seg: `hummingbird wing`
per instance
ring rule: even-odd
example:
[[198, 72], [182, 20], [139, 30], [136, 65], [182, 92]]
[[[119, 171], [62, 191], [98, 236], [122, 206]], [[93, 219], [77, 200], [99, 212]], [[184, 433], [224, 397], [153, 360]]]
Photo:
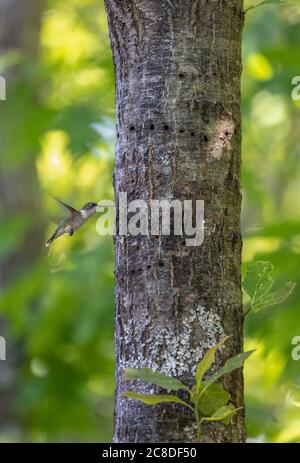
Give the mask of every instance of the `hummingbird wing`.
[[65, 229], [67, 225], [70, 221], [70, 218], [65, 218], [59, 223], [49, 239], [47, 240], [46, 244], [47, 248], [51, 243], [65, 233], [66, 233], [66, 231]]
[[70, 214], [71, 217], [77, 216], [79, 215], [80, 217], [80, 212], [76, 210], [76, 209], [69, 205], [65, 203], [59, 199], [48, 193], [50, 196], [65, 208], [67, 209]]

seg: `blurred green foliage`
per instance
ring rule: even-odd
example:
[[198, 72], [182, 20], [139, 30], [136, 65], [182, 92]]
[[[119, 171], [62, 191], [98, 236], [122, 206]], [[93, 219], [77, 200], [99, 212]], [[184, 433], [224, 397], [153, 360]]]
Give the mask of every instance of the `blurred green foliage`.
[[[248, 437], [261, 441], [300, 442], [300, 412], [299, 408], [300, 364], [291, 358], [291, 339], [300, 333], [300, 320], [298, 316], [300, 293], [300, 210], [298, 204], [300, 190], [300, 102], [292, 99], [292, 78], [300, 74], [300, 7], [297, 1], [283, 6], [262, 6], [247, 13], [244, 38], [244, 68], [242, 92], [242, 106], [244, 122], [243, 145], [243, 206], [244, 264], [257, 260], [271, 261], [275, 268], [274, 277], [280, 288], [286, 281], [297, 281], [296, 289], [283, 305], [246, 318], [246, 347], [258, 349], [245, 367]], [[41, 249], [39, 257], [32, 266], [19, 269], [1, 294], [0, 313], [9, 320], [9, 339], [22, 345], [23, 354], [14, 412], [21, 429], [17, 436], [1, 436], [2, 440], [53, 441], [110, 441], [112, 433], [114, 365], [113, 344], [113, 263], [112, 240], [95, 234], [95, 223], [92, 219], [82, 232], [61, 239], [48, 251]], [[114, 79], [104, 5], [97, 0], [49, 0], [43, 15], [40, 42], [41, 49], [39, 59], [24, 57], [15, 50], [0, 57], [0, 73], [17, 63], [22, 70], [21, 77], [9, 91], [5, 124], [0, 124], [6, 141], [5, 165], [8, 172], [19, 166], [31, 154], [37, 169], [42, 216], [35, 218], [45, 226], [44, 237], [48, 237], [54, 226], [48, 219], [60, 213], [56, 204], [43, 192], [50, 191], [76, 207], [86, 202], [113, 197], [111, 177], [113, 165], [114, 109]], [[28, 214], [24, 210], [0, 224], [0, 259], [23, 248], [22, 236], [28, 228]]]
[[300, 320], [298, 316], [300, 293], [300, 212], [298, 199], [300, 194], [300, 102], [292, 99], [292, 78], [300, 74], [300, 52], [299, 48], [300, 18], [300, 6], [298, 0], [283, 6], [260, 7], [247, 13], [243, 45], [244, 51], [244, 69], [242, 91], [243, 126], [243, 165], [242, 174], [243, 198], [244, 265], [254, 260], [270, 261], [276, 268], [273, 275], [280, 289], [286, 281], [295, 281], [297, 285], [291, 296], [282, 304], [246, 318], [246, 345], [259, 348], [245, 367], [248, 435], [252, 438], [269, 442], [300, 442], [299, 403], [296, 399], [300, 384], [300, 364], [291, 358], [291, 339], [300, 332]]
[[[8, 343], [20, 343], [24, 350], [14, 412], [22, 430], [15, 436], [2, 436], [2, 440], [9, 439], [36, 441], [111, 441], [112, 431], [114, 372], [113, 337], [113, 251], [111, 238], [99, 237], [95, 232], [95, 221], [91, 220], [82, 233], [76, 233], [72, 239], [63, 238], [48, 251], [42, 247], [39, 257], [31, 267], [18, 272], [1, 293], [0, 310], [9, 321]], [[38, 176], [42, 215], [34, 219], [45, 223], [44, 240], [51, 233], [57, 220], [66, 213], [44, 192], [49, 191], [79, 208], [86, 202], [113, 197], [112, 185], [114, 121], [114, 93], [113, 72], [104, 7], [96, 0], [69, 0], [65, 2], [50, 0], [42, 19], [40, 56], [38, 60], [17, 58], [19, 67], [5, 103], [5, 122], [0, 129], [8, 142], [5, 149], [6, 169], [18, 168], [29, 152], [34, 157]], [[1, 258], [23, 246], [22, 238], [28, 225], [26, 210], [3, 223], [0, 232], [0, 252]], [[10, 60], [6, 58], [1, 61], [5, 69]]]

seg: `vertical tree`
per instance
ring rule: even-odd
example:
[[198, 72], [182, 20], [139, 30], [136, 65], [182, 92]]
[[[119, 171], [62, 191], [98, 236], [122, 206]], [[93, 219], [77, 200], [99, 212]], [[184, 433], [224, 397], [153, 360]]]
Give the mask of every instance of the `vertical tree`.
[[[35, 165], [35, 156], [36, 152], [32, 145], [37, 143], [33, 136], [36, 127], [28, 126], [28, 121], [37, 104], [35, 97], [35, 91], [29, 92], [31, 83], [28, 79], [25, 69], [29, 61], [31, 68], [38, 49], [38, 39], [41, 11], [45, 0], [0, 0], [0, 49], [2, 56], [9, 62], [12, 56], [18, 55], [17, 64], [9, 67], [0, 73], [6, 79], [7, 101], [0, 101], [0, 225], [2, 230], [8, 230], [4, 236], [11, 238], [12, 245], [1, 250], [0, 259], [0, 287], [3, 291], [23, 270], [34, 264], [40, 254], [44, 235]], [[8, 323], [5, 317], [1, 315], [0, 324], [0, 335], [7, 337], [7, 360], [0, 363], [0, 399], [1, 433], [11, 433], [16, 431], [18, 426], [13, 417], [14, 400], [22, 356], [22, 345], [9, 335]]]
[[[115, 240], [116, 284], [115, 341], [117, 359], [115, 429], [115, 442], [195, 442], [196, 436], [192, 414], [181, 406], [159, 405], [151, 408], [121, 396], [126, 387], [123, 374], [124, 367], [149, 367], [191, 382], [195, 367], [205, 351], [225, 334], [232, 336], [217, 358], [218, 364], [242, 350], [243, 324], [241, 289], [240, 178], [241, 146], [240, 92], [242, 30], [244, 17], [242, 0], [131, 0], [105, 0], [115, 69], [117, 128], [116, 164], [114, 177], [116, 202], [121, 191], [127, 192], [128, 200], [147, 199], [149, 206], [154, 198], [201, 199], [205, 201], [205, 240], [200, 247], [186, 247], [182, 238], [174, 236], [127, 237], [117, 236]], [[240, 442], [244, 440], [244, 412], [240, 412], [230, 426], [208, 425], [204, 430], [204, 442]], [[241, 370], [225, 377], [224, 386], [231, 393], [236, 406], [243, 407], [243, 380]], [[138, 384], [138, 392], [147, 392], [153, 386]]]

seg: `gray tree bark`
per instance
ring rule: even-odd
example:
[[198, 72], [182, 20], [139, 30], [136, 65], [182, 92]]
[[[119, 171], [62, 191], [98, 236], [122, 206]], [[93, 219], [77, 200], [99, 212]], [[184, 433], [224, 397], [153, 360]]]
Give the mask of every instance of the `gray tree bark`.
[[[38, 186], [35, 163], [35, 153], [25, 151], [17, 165], [10, 162], [10, 155], [13, 151], [14, 144], [18, 137], [18, 126], [16, 126], [15, 138], [8, 138], [5, 129], [8, 124], [15, 125], [14, 119], [20, 116], [8, 110], [9, 105], [16, 102], [11, 100], [18, 97], [14, 91], [14, 86], [21, 83], [24, 87], [28, 86], [28, 82], [23, 82], [23, 77], [22, 63], [6, 70], [2, 75], [6, 79], [7, 101], [0, 101], [0, 135], [1, 139], [0, 152], [0, 226], [5, 226], [6, 221], [21, 214], [26, 215], [30, 223], [19, 246], [0, 260], [0, 289], [3, 290], [19, 275], [34, 264], [40, 256], [44, 237], [44, 230]], [[25, 61], [35, 59], [38, 51], [40, 21], [44, 0], [0, 0], [0, 50], [3, 54], [15, 51], [21, 52], [21, 58]], [[7, 346], [6, 361], [0, 361], [0, 432], [2, 439], [18, 437], [21, 431], [21, 424], [16, 418], [14, 411], [14, 402], [23, 356], [23, 348], [22, 341], [18, 342], [10, 336], [9, 324], [5, 316], [1, 315], [0, 322], [0, 335], [5, 337]]]
[[[155, 389], [150, 385], [124, 382], [123, 370], [127, 367], [147, 367], [178, 377], [191, 385], [196, 365], [206, 350], [225, 335], [233, 335], [217, 358], [218, 365], [243, 349], [243, 323], [240, 272], [241, 268], [240, 193], [241, 133], [240, 102], [241, 46], [244, 17], [242, 0], [105, 0], [115, 69], [117, 126], [116, 161], [114, 177], [116, 202], [121, 192], [127, 192], [128, 200], [147, 199], [149, 206], [153, 199], [201, 199], [205, 201], [205, 240], [200, 247], [186, 247], [183, 239], [175, 236], [126, 237], [115, 236], [116, 307], [115, 320], [115, 346], [117, 359], [115, 423], [115, 442], [197, 442], [193, 416], [187, 408], [167, 404], [151, 407], [121, 396], [124, 390], [132, 389], [146, 393]], [[204, 427], [204, 442], [241, 442], [245, 440], [244, 414], [242, 410], [228, 427], [217, 424]], [[244, 407], [242, 370], [240, 370], [224, 378], [224, 386], [232, 395], [234, 405]]]

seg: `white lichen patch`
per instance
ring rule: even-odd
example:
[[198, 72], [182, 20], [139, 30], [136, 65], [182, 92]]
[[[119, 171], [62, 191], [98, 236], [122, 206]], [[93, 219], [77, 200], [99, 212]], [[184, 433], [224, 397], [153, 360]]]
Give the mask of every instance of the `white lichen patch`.
[[[184, 313], [181, 319], [176, 320], [176, 326], [168, 320], [158, 319], [159, 327], [155, 326], [146, 319], [143, 329], [150, 329], [155, 333], [155, 337], [145, 345], [144, 343], [137, 343], [132, 330], [133, 327], [131, 319], [124, 328], [124, 337], [123, 341], [125, 345], [131, 344], [131, 348], [125, 350], [131, 352], [128, 358], [121, 361], [121, 368], [133, 367], [134, 368], [150, 368], [155, 371], [159, 371], [171, 376], [180, 377], [186, 374], [194, 374], [197, 365], [203, 356], [207, 349], [214, 345], [224, 336], [224, 332], [219, 315], [213, 311], [201, 306], [191, 308], [189, 314]], [[140, 345], [138, 351], [131, 349], [138, 344]]]

